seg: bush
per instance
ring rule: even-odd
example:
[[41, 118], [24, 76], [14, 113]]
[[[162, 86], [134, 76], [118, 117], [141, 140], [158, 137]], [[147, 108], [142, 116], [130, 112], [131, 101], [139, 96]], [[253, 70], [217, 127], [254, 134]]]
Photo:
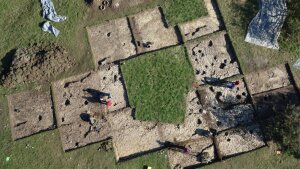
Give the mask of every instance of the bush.
[[300, 55], [300, 48], [299, 50], [300, 42], [300, 11], [299, 13], [300, 5], [300, 1], [298, 0], [289, 0], [287, 1], [288, 15], [282, 30], [282, 35], [280, 39], [281, 45], [282, 45], [284, 50], [290, 52], [288, 51], [292, 52], [293, 55]]
[[300, 157], [300, 106], [288, 106], [284, 112], [278, 112], [275, 117], [273, 132], [274, 131], [273, 135], [275, 143], [276, 142], [281, 146], [282, 150], [298, 158]]

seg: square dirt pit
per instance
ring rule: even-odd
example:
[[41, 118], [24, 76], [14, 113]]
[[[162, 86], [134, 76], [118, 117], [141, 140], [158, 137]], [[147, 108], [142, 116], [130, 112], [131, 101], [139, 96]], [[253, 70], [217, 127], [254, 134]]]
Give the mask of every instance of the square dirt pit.
[[219, 86], [206, 86], [200, 87], [199, 94], [200, 94], [201, 102], [202, 103], [204, 107], [217, 107], [226, 108], [230, 106], [247, 102], [249, 96], [243, 79], [239, 79], [240, 84], [235, 87], [236, 88], [230, 89], [225, 87]]
[[191, 152], [187, 153], [177, 150], [173, 148], [169, 148], [168, 152], [169, 162], [171, 169], [180, 169], [188, 167], [190, 168], [206, 164], [210, 162], [215, 159], [215, 155], [214, 151], [215, 151], [212, 139], [211, 138], [203, 137], [202, 139], [194, 140], [187, 141], [184, 146], [189, 147]]
[[217, 152], [219, 153], [219, 157], [222, 159], [224, 157], [228, 157], [251, 151], [259, 148], [265, 146], [265, 144], [263, 140], [263, 137], [258, 125], [252, 125], [250, 126], [237, 128], [221, 132], [216, 137], [216, 144]]
[[198, 19], [188, 22], [180, 24], [179, 23], [179, 27], [181, 31], [184, 36], [185, 40], [189, 40], [194, 39], [200, 37], [204, 35], [210, 34], [219, 30], [220, 30], [221, 25], [218, 19], [216, 11], [215, 2], [216, 1], [208, 0], [204, 0], [208, 12], [208, 16], [202, 17]]
[[213, 129], [214, 130], [218, 132], [225, 130], [242, 125], [244, 125], [252, 123], [254, 119], [254, 109], [252, 105], [250, 104], [243, 104], [239, 105], [233, 106], [227, 109], [217, 108], [213, 107], [206, 110], [202, 115], [203, 123], [206, 124], [207, 128]]
[[99, 121], [100, 132], [99, 130], [99, 132], [92, 130], [91, 131], [91, 126], [89, 122], [81, 121], [74, 123], [69, 124], [59, 127], [60, 134], [63, 147], [63, 150], [66, 151], [74, 149], [85, 146], [89, 144], [90, 144], [102, 141], [111, 138], [110, 132], [111, 130], [109, 123], [107, 122], [105, 118], [104, 118]]
[[[86, 112], [89, 110], [93, 113], [98, 113], [100, 117], [105, 115], [109, 111], [114, 111], [123, 108], [127, 106], [127, 96], [123, 82], [123, 79], [119, 69], [119, 65], [108, 65], [95, 72], [91, 72], [81, 75], [75, 76], [56, 82], [52, 86], [54, 95], [54, 99], [58, 124], [59, 126], [68, 124], [81, 122], [82, 120], [80, 116], [81, 114]], [[112, 104], [108, 111], [105, 105], [100, 105], [100, 95], [106, 95], [110, 93], [112, 97]]]
[[190, 91], [187, 96], [186, 101], [186, 106], [187, 104], [185, 119], [183, 124], [159, 124], [159, 128], [160, 140], [162, 142], [170, 141], [168, 142], [179, 142], [191, 139], [196, 139], [203, 136], [197, 134], [197, 130], [200, 129], [204, 130], [208, 130], [205, 123], [203, 123], [204, 119], [202, 118], [203, 110], [202, 105], [201, 105], [198, 97], [196, 91]]
[[34, 134], [45, 130], [49, 130], [54, 128], [54, 124], [53, 107], [50, 92], [30, 91], [26, 92], [14, 94], [7, 97], [8, 101], [10, 118], [11, 125], [12, 137], [14, 140], [29, 136]]
[[263, 93], [258, 94], [253, 96], [253, 100], [257, 114], [256, 115], [258, 119], [265, 119], [275, 115], [276, 111], [277, 112], [283, 113], [286, 109], [288, 105], [295, 105], [300, 104], [300, 99], [294, 87], [295, 86], [288, 86], [283, 88], [282, 88]]
[[127, 18], [122, 18], [115, 20], [109, 21], [100, 25], [89, 27], [87, 29], [89, 40], [93, 56], [96, 67], [103, 64], [108, 63], [112, 63], [112, 62], [124, 59], [136, 54], [136, 50], [135, 46], [133, 42], [133, 38], [129, 27], [129, 23]]
[[271, 68], [267, 70], [256, 72], [254, 72], [245, 76], [246, 81], [248, 85], [249, 91], [252, 95], [272, 90], [287, 86], [291, 84], [289, 78], [285, 65], [279, 65], [279, 66]]
[[111, 113], [107, 116], [108, 121], [111, 126], [111, 134], [113, 138], [112, 140], [117, 160], [123, 160], [136, 157], [152, 151], [160, 150], [163, 146], [158, 142], [159, 139], [158, 128], [157, 124], [153, 122], [143, 122], [133, 119], [132, 114], [132, 109], [125, 109], [120, 111]]
[[239, 67], [238, 62], [237, 64], [236, 58], [230, 48], [229, 41], [226, 37], [227, 36], [225, 32], [218, 32], [207, 37], [188, 42], [187, 45], [188, 54], [196, 76], [196, 79], [200, 85], [204, 83], [204, 77], [211, 77], [223, 79], [235, 75], [240, 74]]
[[161, 8], [157, 8], [149, 10], [148, 10], [138, 14], [129, 17], [130, 22], [132, 29], [133, 34], [136, 42], [137, 49], [137, 53], [142, 53], [155, 50], [166, 47], [178, 44], [178, 38], [175, 29], [172, 27], [169, 28], [163, 16]]

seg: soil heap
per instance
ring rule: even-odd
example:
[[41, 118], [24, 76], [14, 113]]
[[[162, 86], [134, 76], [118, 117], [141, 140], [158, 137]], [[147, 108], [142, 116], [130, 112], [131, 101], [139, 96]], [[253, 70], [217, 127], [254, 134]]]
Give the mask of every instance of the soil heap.
[[40, 83], [49, 81], [53, 77], [67, 70], [71, 67], [75, 65], [75, 60], [69, 56], [65, 48], [61, 47], [56, 44], [52, 43], [53, 44], [35, 44], [29, 47], [17, 49], [13, 57], [13, 60], [9, 69], [2, 77], [2, 82], [3, 86], [9, 87], [13, 87], [19, 84], [29, 83], [36, 82]]

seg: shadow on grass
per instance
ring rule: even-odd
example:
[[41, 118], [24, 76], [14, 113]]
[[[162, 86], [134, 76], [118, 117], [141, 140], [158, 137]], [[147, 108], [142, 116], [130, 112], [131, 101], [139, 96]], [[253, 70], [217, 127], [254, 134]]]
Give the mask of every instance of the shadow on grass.
[[232, 2], [232, 8], [233, 12], [239, 14], [240, 19], [239, 20], [242, 27], [245, 31], [246, 34], [248, 26], [252, 20], [256, 15], [259, 10], [259, 8], [260, 0], [246, 0], [245, 2], [235, 1]]
[[298, 159], [300, 158], [300, 101], [299, 94], [291, 87], [287, 88], [284, 88], [254, 96], [253, 98], [256, 111], [256, 117], [260, 124], [265, 137], [265, 141], [273, 141], [279, 144], [283, 151], [284, 151]]
[[87, 5], [90, 6], [93, 4], [93, 0], [84, 0]]
[[288, 15], [286, 20], [286, 24], [284, 24], [283, 29], [283, 33], [286, 34], [292, 34], [295, 30], [296, 25], [293, 26], [293, 22], [297, 19], [300, 20], [300, 11], [299, 13], [300, 5], [300, 1], [298, 0], [289, 0], [287, 1]]
[[10, 68], [12, 64], [12, 62], [15, 56], [16, 50], [17, 49], [13, 49], [7, 53], [4, 57], [4, 58], [1, 59], [0, 66], [0, 84], [2, 84], [3, 83], [2, 78], [4, 76], [8, 73]]

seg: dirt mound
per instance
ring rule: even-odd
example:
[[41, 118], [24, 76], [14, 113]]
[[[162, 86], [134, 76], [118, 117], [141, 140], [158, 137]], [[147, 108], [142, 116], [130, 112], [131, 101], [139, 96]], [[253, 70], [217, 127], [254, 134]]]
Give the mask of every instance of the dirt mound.
[[74, 59], [69, 56], [67, 51], [62, 47], [55, 44], [36, 44], [26, 48], [17, 49], [13, 57], [13, 60], [9, 69], [2, 77], [2, 82], [3, 86], [7, 86], [12, 87], [18, 84], [21, 84], [35, 82], [45, 82], [50, 80], [50, 78], [55, 76], [65, 71], [71, 67], [75, 65]]

